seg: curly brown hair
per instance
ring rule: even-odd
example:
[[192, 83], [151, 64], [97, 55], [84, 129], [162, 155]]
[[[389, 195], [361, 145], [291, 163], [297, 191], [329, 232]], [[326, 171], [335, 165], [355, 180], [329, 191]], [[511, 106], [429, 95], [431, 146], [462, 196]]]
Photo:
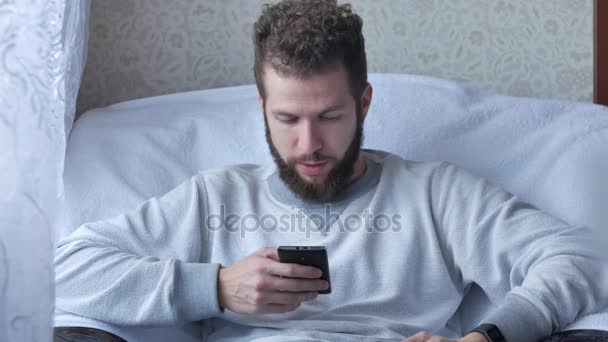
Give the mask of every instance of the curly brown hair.
[[352, 12], [350, 4], [338, 5], [336, 0], [284, 0], [274, 5], [265, 4], [261, 15], [254, 25], [253, 37], [255, 49], [254, 74], [258, 90], [262, 98], [266, 98], [262, 77], [264, 64], [270, 64], [278, 73], [303, 76], [321, 72], [325, 69], [340, 64], [344, 66], [349, 78], [350, 93], [357, 101], [367, 85], [367, 66], [361, 17]]

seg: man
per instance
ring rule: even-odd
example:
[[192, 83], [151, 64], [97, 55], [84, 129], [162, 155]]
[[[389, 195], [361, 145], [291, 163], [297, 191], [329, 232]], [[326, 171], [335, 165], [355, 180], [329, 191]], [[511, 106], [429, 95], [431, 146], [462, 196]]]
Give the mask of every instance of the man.
[[[597, 250], [588, 248], [592, 236], [585, 227], [572, 227], [525, 204], [483, 180], [446, 163], [408, 162], [386, 152], [362, 150], [363, 124], [372, 100], [372, 86], [368, 83], [362, 21], [348, 6], [327, 0], [286, 0], [266, 8], [254, 26], [255, 60], [254, 71], [270, 149], [277, 166], [240, 166], [200, 173], [162, 197], [150, 199], [135, 211], [104, 221], [85, 224], [61, 242], [56, 252], [57, 305], [60, 309], [114, 324], [150, 326], [203, 321], [209, 329], [208, 341], [237, 341], [258, 339], [265, 341], [326, 340], [337, 341], [535, 341], [550, 334], [581, 315], [599, 310], [608, 304], [601, 290], [606, 270]], [[481, 322], [479, 328], [460, 337], [451, 323], [463, 297], [473, 283], [478, 284], [499, 307]], [[332, 294], [317, 294], [328, 286], [317, 268], [278, 262], [278, 245], [326, 245], [331, 265]]]

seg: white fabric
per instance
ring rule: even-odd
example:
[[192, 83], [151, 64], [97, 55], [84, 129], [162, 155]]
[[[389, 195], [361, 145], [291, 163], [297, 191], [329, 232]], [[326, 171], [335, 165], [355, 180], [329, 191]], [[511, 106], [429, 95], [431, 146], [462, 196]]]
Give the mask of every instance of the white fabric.
[[82, 68], [76, 68], [73, 61], [76, 55], [82, 63], [88, 1], [59, 1], [34, 0], [30, 1], [5, 1], [0, 4], [0, 186], [2, 194], [0, 198], [0, 341], [46, 341], [52, 338], [52, 312], [54, 304], [53, 269], [54, 234], [59, 226], [63, 226], [61, 213], [63, 209], [63, 174], [66, 140], [74, 114], [74, 105]]
[[[601, 207], [608, 202], [608, 129], [608, 111], [605, 107], [588, 104], [515, 98], [486, 93], [451, 82], [426, 76], [390, 75], [370, 75], [370, 81], [374, 87], [374, 98], [365, 125], [365, 146], [395, 153], [407, 159], [422, 160], [447, 160], [490, 180], [538, 207], [573, 224], [586, 224], [600, 231], [607, 232], [608, 212]], [[162, 96], [131, 101], [86, 113], [77, 121], [68, 145], [65, 175], [68, 222], [65, 233], [85, 222], [112, 216], [133, 208], [149, 197], [165, 193], [197, 170], [234, 163], [251, 162], [260, 163], [271, 162], [264, 138], [263, 121], [256, 99], [255, 86], [242, 86]], [[492, 307], [478, 290], [476, 294], [467, 296], [462, 312], [465, 330], [475, 325]], [[587, 327], [608, 330], [608, 316], [605, 320], [595, 319]]]
[[64, 114], [64, 128], [66, 139], [70, 134], [75, 117], [76, 107], [76, 102], [86, 61], [89, 31], [88, 27], [90, 11], [90, 0], [66, 1], [62, 19], [63, 27], [59, 34], [55, 38], [55, 47], [50, 57], [55, 62], [54, 75], [55, 86], [54, 88], [57, 92], [57, 96], [62, 107], [60, 112]]

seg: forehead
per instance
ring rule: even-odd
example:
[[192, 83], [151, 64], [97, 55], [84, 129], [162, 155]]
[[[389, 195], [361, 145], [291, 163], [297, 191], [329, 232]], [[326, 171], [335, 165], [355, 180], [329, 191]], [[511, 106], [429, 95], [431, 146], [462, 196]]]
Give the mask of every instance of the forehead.
[[279, 73], [273, 68], [266, 64], [263, 75], [266, 105], [268, 110], [292, 110], [296, 111], [297, 109], [314, 111], [316, 107], [322, 107], [340, 105], [346, 105], [351, 99], [347, 74], [341, 65], [329, 68], [319, 73], [303, 76]]

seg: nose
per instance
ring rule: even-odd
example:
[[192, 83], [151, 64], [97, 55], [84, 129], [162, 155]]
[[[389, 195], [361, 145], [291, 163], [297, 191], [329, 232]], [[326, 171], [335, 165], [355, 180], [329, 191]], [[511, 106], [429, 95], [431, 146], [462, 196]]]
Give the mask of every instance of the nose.
[[303, 122], [299, 130], [298, 135], [298, 146], [299, 154], [311, 155], [321, 149], [322, 143], [318, 129], [313, 123], [309, 122]]

